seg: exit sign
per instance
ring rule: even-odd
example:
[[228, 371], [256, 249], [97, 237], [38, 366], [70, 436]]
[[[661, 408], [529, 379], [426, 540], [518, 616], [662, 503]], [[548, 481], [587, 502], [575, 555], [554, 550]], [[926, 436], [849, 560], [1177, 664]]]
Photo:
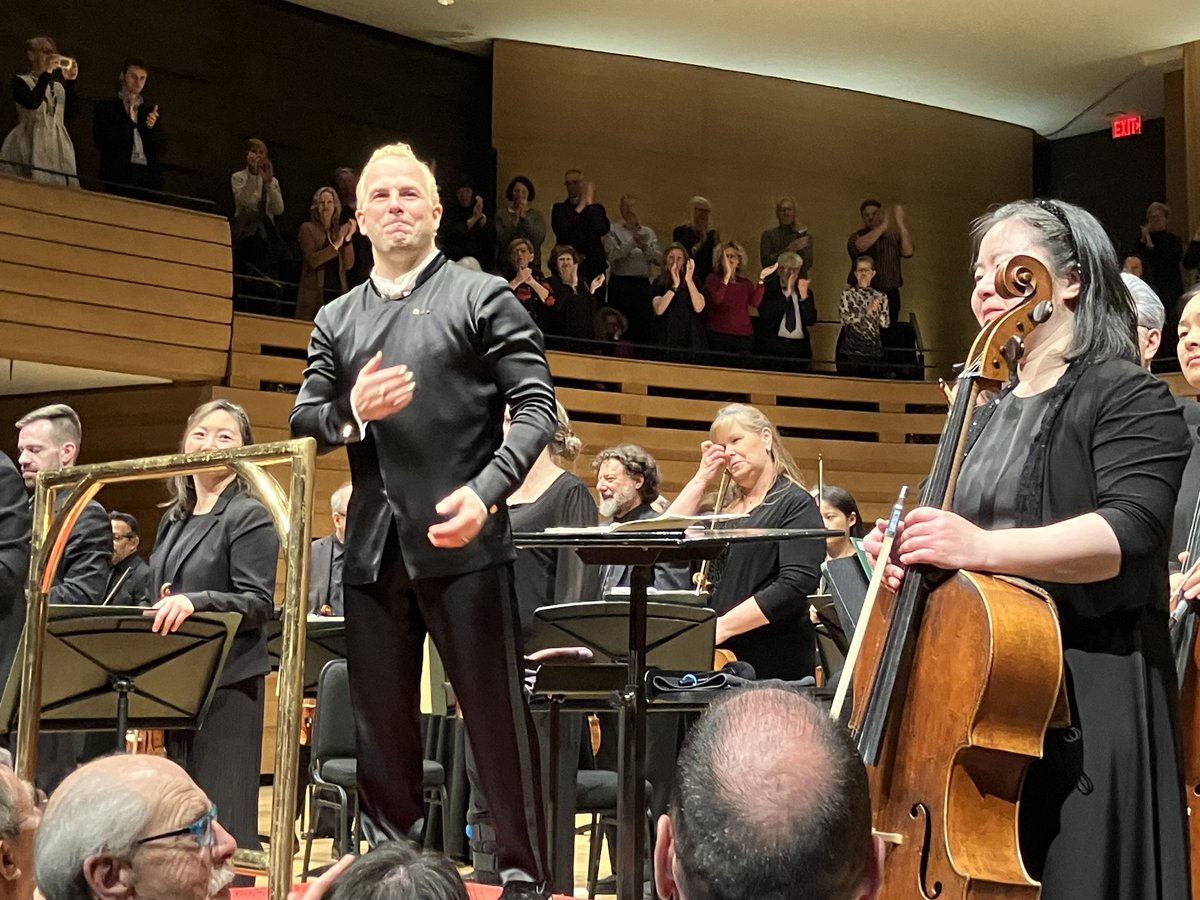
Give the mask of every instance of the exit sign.
[[1111, 127], [1112, 138], [1117, 139], [1142, 134], [1142, 118], [1140, 114], [1130, 114], [1117, 117], [1113, 119]]

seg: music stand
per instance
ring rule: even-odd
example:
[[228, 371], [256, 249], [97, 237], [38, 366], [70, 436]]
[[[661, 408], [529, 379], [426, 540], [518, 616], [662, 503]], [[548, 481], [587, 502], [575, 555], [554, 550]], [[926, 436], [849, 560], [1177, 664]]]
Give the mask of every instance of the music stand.
[[[309, 617], [306, 624], [304, 687], [303, 691], [305, 695], [315, 696], [320, 673], [325, 664], [334, 659], [346, 658], [347, 653], [346, 646], [345, 621], [343, 617]], [[278, 670], [282, 647], [282, 623], [277, 619], [271, 619], [265, 626], [268, 643], [268, 655], [272, 670]]]
[[628, 622], [628, 662], [619, 715], [621, 754], [619, 763], [617, 900], [639, 900], [642, 892], [642, 867], [644, 856], [644, 833], [640, 821], [645, 809], [645, 726], [647, 707], [646, 677], [647, 591], [653, 582], [654, 564], [716, 558], [729, 544], [825, 539], [842, 533], [822, 528], [804, 529], [725, 528], [697, 531], [621, 533], [592, 528], [539, 533], [519, 533], [512, 535], [516, 547], [574, 548], [584, 563], [599, 565], [612, 564], [630, 566], [630, 594]]
[[[630, 655], [629, 636], [629, 601], [607, 601], [572, 603], [543, 607], [535, 610], [529, 651], [558, 647], [585, 646], [600, 660], [626, 664]], [[687, 670], [707, 670], [711, 668], [715, 644], [716, 613], [708, 608], [669, 603], [647, 602], [646, 607], [646, 666], [664, 669]]]
[[[163, 635], [150, 632], [154, 617], [141, 607], [104, 607], [50, 604], [43, 661], [41, 731], [80, 731], [116, 728], [117, 749], [124, 750], [128, 728], [197, 729], [203, 724], [218, 678], [242, 616], [238, 613], [194, 612], [175, 632]], [[20, 691], [22, 648], [0, 699], [0, 719], [10, 730], [15, 721]]]

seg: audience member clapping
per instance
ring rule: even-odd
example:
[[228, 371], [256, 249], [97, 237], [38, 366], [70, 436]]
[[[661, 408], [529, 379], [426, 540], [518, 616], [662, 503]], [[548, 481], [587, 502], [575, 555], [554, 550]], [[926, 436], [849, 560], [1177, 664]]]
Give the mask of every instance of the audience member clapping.
[[876, 274], [872, 258], [863, 254], [855, 262], [854, 274], [857, 284], [843, 292], [840, 303], [840, 317], [842, 326], [836, 348], [837, 370], [839, 374], [864, 377], [878, 377], [884, 374], [885, 355], [881, 335], [882, 329], [889, 326], [888, 296], [870, 286]]
[[696, 283], [701, 285], [705, 284], [707, 277], [713, 270], [713, 261], [715, 249], [720, 238], [719, 233], [711, 224], [712, 205], [709, 200], [702, 196], [696, 195], [689, 199], [689, 221], [674, 228], [672, 240], [686, 248], [691, 258], [696, 261], [695, 278]]
[[445, 204], [438, 233], [438, 245], [449, 260], [458, 260], [466, 256], [471, 256], [477, 259], [486, 270], [491, 270], [495, 254], [495, 237], [484, 209], [484, 200], [476, 191], [472, 180], [464, 175], [455, 187], [454, 200]]
[[234, 874], [231, 859], [237, 846], [218, 820], [216, 806], [179, 766], [163, 757], [151, 755], [113, 755], [89, 762], [66, 777], [51, 798], [38, 831], [34, 857], [37, 885], [46, 900], [160, 900], [165, 897], [198, 900], [226, 899]]
[[541, 324], [544, 334], [570, 338], [590, 340], [594, 337], [594, 318], [596, 311], [595, 294], [603, 284], [605, 276], [601, 274], [594, 276], [589, 283], [585, 283], [580, 256], [572, 246], [557, 245], [552, 252], [552, 260], [555, 270], [549, 282], [551, 300], [542, 311]]
[[93, 139], [100, 152], [99, 176], [105, 191], [136, 198], [153, 199], [153, 194], [146, 193], [160, 190], [162, 186], [160, 160], [167, 148], [166, 131], [162, 124], [159, 106], [146, 101], [143, 94], [148, 75], [147, 64], [140, 59], [130, 58], [124, 62], [119, 78], [118, 95], [96, 102], [93, 114]]
[[818, 321], [814, 295], [809, 283], [803, 257], [798, 253], [786, 249], [778, 255], [777, 262], [763, 270], [767, 274], [756, 327], [756, 351], [759, 355], [786, 360], [786, 368], [796, 371], [808, 371], [811, 366], [812, 350], [808, 329]]
[[756, 285], [743, 276], [742, 272], [748, 261], [745, 249], [737, 242], [729, 241], [719, 245], [713, 252], [712, 260], [714, 269], [705, 282], [708, 345], [711, 350], [740, 356], [742, 362], [746, 362], [753, 350], [754, 341], [750, 310], [759, 306], [763, 295], [763, 280], [770, 272], [765, 270]]
[[[337, 223], [339, 227], [356, 218], [358, 173], [354, 168], [340, 167], [334, 171], [333, 181], [341, 206], [341, 211]], [[354, 252], [354, 263], [346, 273], [347, 285], [351, 288], [363, 283], [368, 277], [373, 265], [373, 256], [370, 241], [357, 227], [351, 238]]]
[[1144, 272], [1141, 277], [1152, 287], [1159, 296], [1165, 298], [1173, 305], [1183, 291], [1182, 274], [1180, 268], [1183, 255], [1182, 241], [1168, 228], [1171, 211], [1167, 203], [1153, 202], [1147, 208], [1144, 221], [1140, 227], [1139, 248], [1143, 261]]
[[682, 244], [672, 243], [667, 250], [662, 271], [651, 287], [652, 308], [657, 318], [656, 343], [664, 348], [692, 351], [701, 350], [706, 346], [702, 316], [707, 302], [695, 279], [696, 264]]
[[542, 213], [530, 205], [535, 197], [535, 189], [531, 180], [521, 174], [510, 181], [505, 191], [505, 197], [509, 204], [496, 212], [495, 221], [497, 246], [501, 248], [511, 247], [511, 242], [518, 238], [524, 238], [529, 242], [533, 255], [531, 268], [535, 271], [540, 271], [542, 266], [542, 246], [546, 236], [546, 222]]
[[567, 198], [554, 204], [552, 210], [552, 225], [558, 246], [567, 245], [573, 247], [580, 258], [579, 265], [584, 279], [589, 281], [606, 271], [606, 260], [602, 239], [610, 227], [605, 208], [595, 201], [595, 185], [577, 169], [570, 169], [565, 173], [564, 182], [567, 193]]
[[781, 253], [788, 251], [799, 254], [803, 259], [805, 272], [811, 272], [814, 251], [812, 239], [807, 226], [797, 223], [797, 206], [794, 198], [786, 196], [777, 201], [775, 213], [779, 225], [763, 232], [760, 241], [760, 264], [765, 267], [776, 263]]
[[0, 169], [44, 183], [77, 186], [75, 149], [65, 124], [69, 106], [73, 101], [73, 84], [79, 73], [77, 61], [60, 54], [52, 38], [40, 36], [26, 40], [25, 49], [29, 70], [12, 78], [11, 91], [17, 110], [18, 122], [0, 146]]
[[246, 146], [245, 168], [231, 174], [231, 185], [235, 206], [231, 229], [235, 268], [253, 275], [267, 277], [278, 277], [280, 265], [287, 253], [274, 223], [275, 217], [284, 213], [284, 204], [280, 186], [275, 174], [266, 144], [259, 139], [249, 139]]
[[553, 302], [550, 291], [544, 282], [536, 263], [533, 247], [530, 241], [522, 236], [509, 242], [506, 255], [506, 264], [501, 271], [518, 298], [536, 322], [540, 322], [545, 304]]
[[34, 870], [34, 841], [42, 817], [34, 787], [18, 777], [9, 764], [0, 764], [0, 900], [32, 900], [35, 891]]
[[900, 289], [902, 285], [901, 260], [912, 256], [915, 251], [913, 241], [908, 228], [906, 209], [897, 203], [889, 212], [878, 200], [868, 199], [860, 203], [860, 215], [864, 226], [848, 236], [847, 249], [851, 264], [851, 272], [847, 283], [854, 284], [856, 279], [853, 269], [857, 259], [863, 255], [871, 257], [876, 272], [873, 287], [885, 294], [891, 323], [899, 321]]
[[624, 194], [620, 200], [621, 219], [610, 223], [610, 231], [602, 238], [610, 267], [608, 295], [608, 304], [622, 311], [630, 321], [631, 341], [649, 342], [654, 321], [653, 309], [650, 303], [650, 278], [652, 267], [660, 265], [663, 261], [661, 246], [654, 230], [642, 222], [637, 211], [637, 198], [631, 194]]
[[311, 320], [321, 306], [349, 290], [346, 272], [354, 266], [355, 252], [352, 239], [357, 230], [356, 220], [350, 219], [339, 225], [341, 206], [337, 191], [332, 187], [321, 187], [314, 193], [310, 207], [310, 219], [300, 226], [298, 238], [302, 261], [301, 275], [297, 295], [296, 318]]

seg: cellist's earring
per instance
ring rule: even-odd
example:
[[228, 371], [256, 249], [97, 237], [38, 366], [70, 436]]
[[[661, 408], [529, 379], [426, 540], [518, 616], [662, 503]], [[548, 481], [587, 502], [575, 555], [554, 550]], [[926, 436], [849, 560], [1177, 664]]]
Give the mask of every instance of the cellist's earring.
[[1036, 304], [1031, 314], [1031, 317], [1035, 323], [1040, 324], [1044, 323], [1050, 316], [1053, 310], [1053, 304], [1051, 300], [1044, 300]]

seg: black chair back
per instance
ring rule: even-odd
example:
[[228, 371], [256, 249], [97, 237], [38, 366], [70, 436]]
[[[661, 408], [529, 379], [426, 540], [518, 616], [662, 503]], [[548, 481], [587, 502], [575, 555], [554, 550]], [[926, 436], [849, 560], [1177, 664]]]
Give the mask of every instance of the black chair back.
[[313, 764], [319, 768], [322, 762], [332, 759], [356, 757], [355, 720], [349, 686], [347, 664], [345, 659], [333, 659], [324, 665], [318, 678], [317, 703], [313, 726], [311, 751]]

